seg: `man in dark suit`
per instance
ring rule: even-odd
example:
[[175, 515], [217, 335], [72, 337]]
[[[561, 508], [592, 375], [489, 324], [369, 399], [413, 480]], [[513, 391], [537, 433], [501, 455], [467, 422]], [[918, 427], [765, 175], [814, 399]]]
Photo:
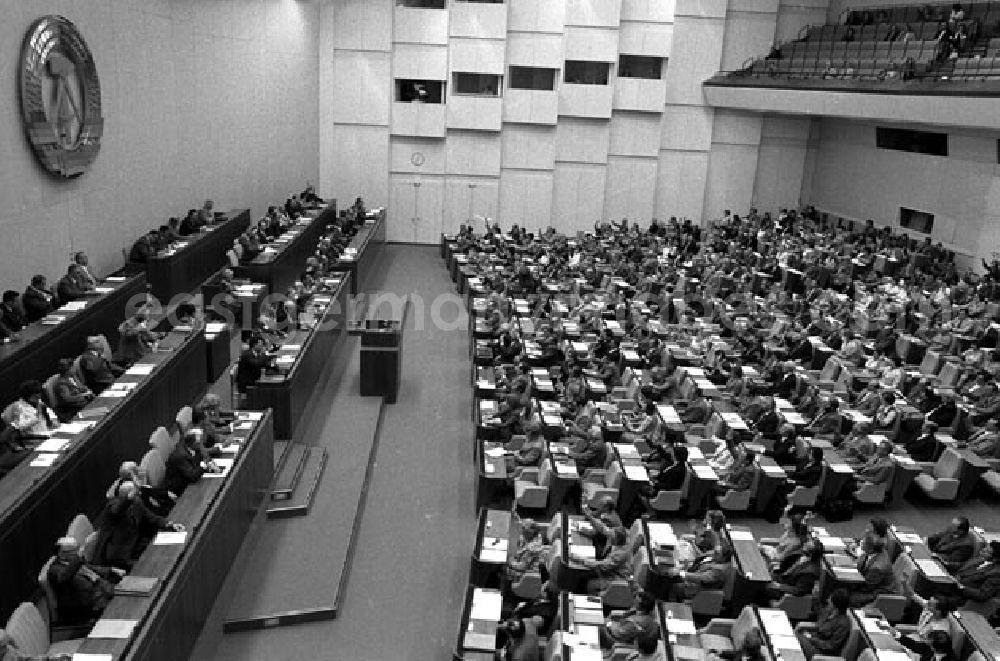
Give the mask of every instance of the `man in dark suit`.
[[194, 433], [188, 433], [181, 442], [177, 444], [166, 461], [166, 468], [164, 485], [169, 492], [179, 497], [189, 485], [197, 482], [205, 472], [219, 472], [219, 468], [212, 461], [206, 462], [207, 469], [202, 467], [202, 459], [208, 455], [199, 442], [200, 434]]
[[800, 596], [811, 594], [823, 571], [823, 557], [824, 550], [821, 542], [811, 537], [802, 548], [803, 552], [793, 564], [783, 571], [773, 573], [774, 580], [769, 587], [769, 594], [772, 599], [778, 599], [784, 594], [790, 594]]
[[904, 445], [913, 460], [924, 462], [934, 461], [937, 456], [939, 448], [939, 442], [934, 433], [938, 430], [938, 424], [931, 422], [925, 422], [920, 435]]
[[88, 564], [81, 555], [78, 541], [71, 537], [63, 537], [57, 541], [57, 554], [48, 571], [47, 578], [57, 597], [57, 606], [60, 618], [89, 617], [100, 615], [113, 595], [114, 589], [111, 579], [121, 577], [125, 572], [119, 569], [114, 569]]
[[240, 392], [245, 392], [247, 387], [257, 381], [261, 376], [264, 370], [271, 365], [272, 357], [266, 353], [266, 344], [263, 338], [259, 336], [253, 336], [250, 341], [250, 347], [242, 353], [239, 359], [236, 376], [237, 388]]
[[680, 490], [686, 477], [687, 471], [688, 447], [681, 445], [677, 445], [672, 448], [673, 463], [665, 467], [657, 474], [656, 479], [651, 482], [645, 495], [652, 498], [656, 496], [659, 491], [675, 491]]
[[90, 336], [87, 341], [87, 348], [80, 358], [80, 367], [84, 380], [84, 385], [92, 391], [98, 394], [114, 383], [116, 377], [121, 375], [124, 370], [107, 360], [103, 354], [104, 346], [100, 336]]
[[97, 520], [98, 537], [97, 556], [103, 563], [129, 571], [144, 546], [143, 534], [148, 530], [163, 530], [184, 531], [184, 525], [174, 523], [150, 511], [141, 500], [139, 487], [133, 482], [123, 482], [117, 487], [115, 496], [109, 499]]
[[148, 312], [144, 309], [138, 309], [134, 316], [125, 320], [119, 327], [120, 338], [115, 358], [118, 362], [124, 365], [132, 365], [152, 350], [153, 346], [160, 338], [159, 334], [148, 329]]
[[957, 571], [955, 575], [961, 595], [972, 602], [985, 602], [1000, 595], [1000, 541], [993, 540], [983, 547], [982, 556], [968, 561]]
[[733, 571], [732, 562], [732, 550], [727, 546], [719, 545], [710, 556], [705, 556], [697, 561], [687, 570], [678, 571], [674, 577], [676, 581], [671, 587], [668, 600], [680, 602], [690, 599], [700, 592], [706, 590], [716, 590], [724, 588], [729, 572]]
[[80, 266], [74, 263], [69, 266], [66, 274], [57, 283], [56, 291], [60, 301], [67, 302], [77, 300], [88, 295], [88, 291], [80, 286]]
[[22, 329], [27, 323], [20, 300], [20, 294], [13, 290], [8, 290], [3, 293], [2, 302], [0, 305], [0, 322], [11, 333], [16, 333]]
[[975, 541], [970, 531], [970, 524], [967, 517], [960, 516], [953, 519], [950, 526], [945, 530], [928, 537], [927, 544], [930, 549], [945, 566], [952, 572], [956, 571], [972, 558], [975, 548]]
[[52, 407], [61, 422], [68, 422], [96, 396], [85, 384], [79, 382], [72, 372], [73, 360], [64, 358], [59, 360], [59, 375], [52, 386]]
[[857, 564], [857, 569], [864, 579], [864, 584], [855, 588], [851, 594], [851, 605], [855, 607], [863, 606], [873, 601], [878, 594], [889, 592], [894, 580], [892, 569], [892, 564], [886, 551], [885, 544], [881, 539], [871, 542], [868, 552], [860, 558]]
[[791, 480], [795, 486], [801, 486], [805, 488], [811, 488], [817, 486], [821, 478], [823, 469], [823, 449], [818, 447], [812, 447], [808, 459], [790, 475]]
[[801, 648], [807, 659], [811, 659], [818, 654], [832, 656], [840, 655], [851, 631], [851, 619], [847, 613], [847, 609], [850, 603], [850, 596], [845, 588], [837, 588], [830, 596], [829, 604], [824, 610], [818, 619], [814, 631], [801, 630], [796, 633]]
[[44, 275], [34, 275], [21, 298], [21, 303], [28, 323], [32, 323], [41, 319], [55, 309], [56, 299], [53, 293], [47, 289], [47, 281]]

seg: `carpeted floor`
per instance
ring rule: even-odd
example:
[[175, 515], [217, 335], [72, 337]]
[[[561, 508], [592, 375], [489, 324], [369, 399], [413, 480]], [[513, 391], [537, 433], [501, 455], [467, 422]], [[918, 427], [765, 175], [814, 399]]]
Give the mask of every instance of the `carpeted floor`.
[[[213, 658], [219, 661], [269, 661], [282, 658], [338, 660], [421, 661], [451, 658], [475, 533], [470, 371], [467, 325], [462, 320], [446, 325], [456, 319], [455, 290], [436, 248], [388, 246], [383, 279], [372, 288], [401, 295], [416, 294], [404, 332], [402, 384], [397, 404], [386, 406], [376, 460], [354, 561], [338, 620], [224, 636]], [[323, 428], [345, 412], [315, 407], [308, 429]], [[329, 569], [321, 564], [300, 568], [304, 575], [321, 574]], [[328, 525], [319, 510], [306, 517], [316, 527]], [[307, 582], [297, 581], [288, 591], [312, 590]], [[349, 530], [330, 529], [328, 535], [348, 534]], [[337, 462], [336, 449], [331, 450], [330, 462]], [[317, 590], [329, 582], [316, 580]]]

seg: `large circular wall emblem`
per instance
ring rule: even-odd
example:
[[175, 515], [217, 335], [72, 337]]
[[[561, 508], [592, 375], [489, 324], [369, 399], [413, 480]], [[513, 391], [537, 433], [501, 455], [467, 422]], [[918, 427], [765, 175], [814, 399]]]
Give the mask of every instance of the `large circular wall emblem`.
[[85, 172], [98, 156], [103, 128], [100, 84], [94, 59], [86, 43], [73, 23], [61, 16], [46, 16], [34, 22], [25, 35], [19, 68], [19, 85], [22, 119], [27, 136], [41, 164], [53, 174], [64, 177], [75, 177]]

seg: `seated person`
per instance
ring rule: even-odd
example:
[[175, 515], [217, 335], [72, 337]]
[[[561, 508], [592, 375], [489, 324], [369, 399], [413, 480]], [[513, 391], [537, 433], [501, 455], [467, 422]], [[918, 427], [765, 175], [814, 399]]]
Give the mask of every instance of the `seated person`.
[[935, 435], [938, 428], [938, 424], [931, 422], [924, 422], [920, 435], [916, 438], [903, 445], [914, 461], [925, 462], [934, 461], [938, 456], [941, 445]]
[[592, 578], [587, 579], [586, 592], [591, 595], [600, 595], [615, 580], [631, 580], [630, 552], [627, 543], [627, 533], [624, 527], [617, 527], [611, 530], [610, 541], [611, 549], [603, 559], [599, 560], [588, 558], [579, 559], [578, 562], [591, 571]]
[[850, 633], [851, 627], [851, 620], [847, 612], [850, 602], [850, 596], [846, 588], [838, 588], [831, 593], [828, 606], [822, 610], [817, 620], [815, 631], [800, 631], [796, 633], [800, 646], [806, 658], [811, 660], [815, 655], [834, 656], [840, 655]]
[[891, 431], [899, 416], [899, 411], [895, 404], [895, 395], [891, 392], [883, 392], [881, 396], [882, 398], [882, 403], [876, 411], [873, 417], [874, 428], [879, 431]]
[[96, 394], [100, 393], [115, 382], [116, 377], [123, 375], [124, 369], [108, 360], [104, 355], [104, 343], [100, 336], [89, 336], [87, 340], [86, 351], [80, 356], [80, 369], [84, 378], [84, 385]]
[[238, 391], [245, 392], [248, 386], [260, 379], [265, 369], [272, 365], [274, 358], [266, 352], [265, 341], [260, 337], [251, 337], [249, 348], [242, 353], [239, 359], [236, 378]]
[[98, 281], [89, 268], [89, 258], [85, 252], [80, 251], [74, 254], [74, 264], [79, 267], [74, 273], [78, 286], [86, 292], [92, 292], [97, 288]]
[[515, 606], [512, 616], [522, 618], [539, 617], [542, 622], [538, 630], [543, 633], [548, 633], [558, 612], [560, 591], [552, 581], [544, 581], [542, 586], [540, 595], [535, 599], [522, 602]]
[[883, 484], [887, 486], [892, 477], [894, 465], [890, 457], [893, 447], [892, 443], [886, 440], [880, 443], [875, 455], [859, 469], [855, 472], [860, 488], [863, 483], [878, 485]]
[[149, 232], [139, 237], [134, 243], [129, 254], [129, 262], [145, 263], [155, 256], [157, 251], [156, 244], [152, 235], [154, 232]]
[[596, 555], [599, 559], [605, 557], [612, 547], [612, 529], [623, 526], [621, 518], [617, 512], [615, 500], [608, 495], [600, 499], [595, 509], [585, 504], [581, 507], [581, 513], [592, 526], [592, 530], [581, 529], [580, 534], [593, 540], [596, 550]]
[[500, 629], [506, 633], [507, 641], [503, 650], [497, 653], [499, 658], [511, 661], [542, 661], [542, 649], [538, 633], [539, 627], [544, 625], [542, 618], [537, 616], [526, 619], [510, 619], [502, 623]]
[[596, 433], [592, 428], [578, 436], [568, 455], [574, 460], [579, 473], [583, 475], [587, 468], [603, 468], [607, 455], [608, 449], [598, 426]]
[[210, 462], [206, 462], [207, 469], [202, 467], [202, 461], [205, 456], [205, 451], [198, 442], [198, 434], [185, 434], [183, 441], [178, 443], [166, 461], [166, 468], [164, 484], [167, 490], [178, 497], [182, 495], [188, 485], [197, 482], [206, 471], [213, 472], [219, 472], [219, 468]]
[[60, 422], [67, 422], [71, 419], [90, 402], [95, 398], [95, 394], [84, 384], [79, 382], [73, 374], [73, 360], [64, 358], [58, 362], [59, 374], [52, 387], [53, 403], [53, 408]]
[[671, 577], [673, 581], [668, 593], [668, 601], [674, 601], [679, 602], [689, 600], [701, 591], [722, 589], [732, 568], [732, 550], [727, 546], [718, 545], [710, 556], [704, 556], [696, 561], [686, 570], [672, 570]]
[[188, 236], [199, 232], [203, 224], [202, 220], [197, 211], [198, 210], [190, 209], [185, 217], [181, 222], [179, 226], [179, 233], [183, 236]]
[[59, 300], [64, 303], [77, 300], [86, 296], [90, 293], [79, 285], [78, 278], [79, 266], [75, 264], [71, 264], [68, 268], [67, 273], [57, 282], [56, 291]]
[[766, 437], [771, 438], [775, 438], [778, 434], [781, 425], [781, 421], [776, 409], [776, 401], [769, 397], [764, 400], [762, 409], [759, 414], [751, 418], [749, 422], [752, 429]]
[[0, 322], [12, 334], [22, 330], [28, 322], [21, 304], [21, 295], [16, 291], [12, 290], [8, 290], [3, 293], [2, 302], [0, 305]]
[[823, 473], [823, 449], [818, 447], [812, 447], [806, 460], [791, 473], [789, 477], [794, 486], [801, 486], [805, 488], [812, 488], [818, 485]]
[[662, 400], [674, 385], [668, 377], [666, 370], [658, 365], [651, 369], [650, 376], [650, 382], [642, 386], [640, 390], [643, 397], [654, 402], [658, 402]]
[[802, 552], [795, 561], [784, 569], [772, 573], [773, 580], [769, 587], [769, 594], [772, 599], [777, 599], [784, 594], [791, 594], [797, 596], [803, 596], [811, 594], [823, 572], [823, 557], [824, 550], [821, 542], [810, 536], [802, 546]]
[[855, 424], [850, 433], [839, 444], [835, 443], [835, 446], [841, 449], [846, 459], [855, 459], [866, 461], [874, 455], [877, 449], [874, 443], [868, 436], [873, 433], [874, 428], [871, 423], [862, 422]]
[[1000, 457], [1000, 425], [994, 417], [985, 422], [984, 427], [972, 433], [967, 442], [968, 449], [980, 457], [989, 458], [996, 458]]
[[505, 569], [505, 575], [508, 580], [513, 581], [520, 579], [524, 574], [539, 570], [544, 562], [548, 548], [544, 542], [541, 526], [532, 519], [520, 519], [520, 537], [516, 546], [509, 555]]
[[832, 398], [825, 403], [822, 411], [817, 415], [813, 419], [807, 426], [805, 431], [807, 435], [815, 435], [832, 436], [835, 438], [840, 438], [843, 419], [839, 411], [839, 400]]
[[176, 217], [169, 217], [167, 226], [161, 226], [160, 231], [161, 236], [169, 242], [173, 243], [181, 239], [183, 236], [180, 231], [180, 219]]
[[857, 569], [864, 579], [864, 584], [853, 588], [851, 594], [851, 607], [861, 607], [873, 601], [877, 595], [890, 592], [894, 581], [891, 561], [887, 552], [885, 542], [881, 540], [874, 540], [868, 549], [857, 562]]
[[949, 595], [933, 595], [926, 599], [915, 593], [909, 581], [900, 581], [905, 596], [922, 609], [917, 620], [917, 630], [901, 636], [898, 640], [904, 647], [919, 654], [922, 661], [931, 659], [931, 634], [936, 631], [950, 634], [951, 628], [949, 616], [956, 608], [955, 598]]
[[712, 411], [711, 403], [702, 394], [700, 389], [696, 388], [692, 395], [692, 400], [680, 415], [681, 421], [686, 424], [703, 424], [707, 422]]
[[961, 596], [971, 602], [983, 603], [1000, 596], [1000, 541], [994, 540], [983, 546], [981, 557], [971, 559], [964, 564], [955, 574]]
[[723, 495], [731, 491], [746, 491], [750, 489], [757, 471], [756, 458], [756, 453], [751, 450], [747, 449], [743, 451], [741, 458], [734, 465], [730, 472], [717, 483], [714, 488], [717, 494]]
[[56, 296], [47, 289], [47, 281], [44, 275], [34, 275], [21, 298], [21, 305], [28, 323], [37, 322], [54, 310], [56, 306]]
[[123, 482], [115, 491], [115, 496], [109, 499], [97, 520], [98, 540], [96, 548], [96, 556], [102, 563], [129, 571], [145, 547], [144, 534], [149, 530], [161, 530], [184, 531], [183, 525], [174, 523], [150, 511], [141, 500], [139, 486], [133, 482]]
[[763, 653], [763, 646], [762, 637], [759, 630], [755, 627], [747, 631], [743, 638], [742, 644], [739, 649], [727, 650], [716, 650], [712, 649], [708, 650], [707, 661], [765, 661], [766, 658]]
[[537, 425], [529, 425], [530, 428], [526, 430], [525, 440], [521, 448], [511, 454], [507, 454], [504, 458], [507, 469], [507, 474], [511, 475], [516, 468], [524, 466], [533, 467], [538, 467], [544, 454], [545, 446], [545, 442], [544, 437]]
[[205, 226], [214, 222], [215, 218], [214, 213], [214, 200], [206, 200], [202, 208], [198, 211], [199, 223], [201, 226]]
[[799, 515], [785, 517], [783, 522], [784, 530], [775, 546], [761, 545], [762, 554], [770, 561], [773, 570], [785, 569], [796, 561], [803, 554], [805, 546], [811, 539], [809, 527]]
[[604, 623], [599, 629], [599, 640], [602, 648], [609, 649], [617, 644], [628, 645], [635, 645], [641, 638], [650, 638], [655, 641], [659, 639], [659, 627], [656, 611], [656, 599], [645, 592], [638, 591], [636, 595], [632, 608], [624, 611], [612, 611]]
[[42, 385], [36, 380], [29, 380], [22, 383], [19, 388], [20, 397], [8, 406], [2, 413], [3, 420], [17, 431], [19, 440], [47, 438], [58, 425], [57, 419], [42, 400]]
[[0, 418], [0, 478], [16, 466], [28, 456], [33, 452], [18, 438], [18, 432], [12, 427]]
[[655, 436], [659, 427], [659, 417], [657, 413], [656, 404], [651, 401], [646, 404], [645, 410], [637, 415], [633, 415], [623, 416], [623, 420], [625, 431], [622, 435], [623, 442], [634, 442], [640, 439], [647, 440]]
[[88, 618], [100, 615], [114, 594], [112, 579], [118, 579], [126, 573], [119, 569], [87, 564], [84, 560], [77, 540], [71, 537], [63, 537], [58, 540], [56, 556], [49, 568], [47, 578], [56, 595], [58, 611], [61, 619]]
[[655, 498], [660, 491], [677, 491], [681, 489], [685, 480], [687, 473], [688, 447], [683, 445], [674, 445], [672, 451], [672, 463], [661, 468], [654, 479], [650, 481], [649, 485], [644, 485], [644, 495], [649, 498]]
[[148, 310], [141, 308], [132, 316], [121, 323], [118, 329], [120, 336], [117, 350], [115, 354], [115, 360], [121, 364], [130, 366], [152, 351], [156, 344], [162, 336], [158, 333], [151, 331], [148, 326]]
[[737, 458], [741, 452], [741, 447], [737, 441], [733, 430], [729, 430], [726, 435], [725, 442], [713, 455], [709, 456], [707, 460], [708, 464], [713, 470], [721, 475], [729, 472], [735, 464]]

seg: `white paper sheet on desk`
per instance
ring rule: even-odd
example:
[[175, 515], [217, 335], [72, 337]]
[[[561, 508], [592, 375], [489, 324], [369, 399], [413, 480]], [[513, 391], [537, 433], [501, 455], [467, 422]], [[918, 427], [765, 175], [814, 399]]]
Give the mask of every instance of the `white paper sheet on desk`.
[[598, 610], [602, 612], [602, 618], [603, 616], [603, 610], [602, 603], [599, 598], [590, 596], [590, 595], [570, 593], [569, 596], [572, 600], [575, 609], [580, 610]]
[[142, 376], [151, 374], [155, 367], [155, 365], [151, 363], [140, 363], [132, 366], [125, 373], [126, 375], [135, 376]]
[[918, 535], [914, 533], [896, 533], [896, 536], [899, 541], [904, 544], [922, 544], [923, 542], [922, 538]]
[[474, 620], [499, 621], [501, 615], [502, 605], [502, 593], [476, 588], [473, 595], [470, 619]]
[[730, 539], [733, 541], [754, 541], [754, 536], [751, 531], [737, 530], [731, 530], [729, 533]]
[[226, 326], [224, 323], [213, 322], [206, 324], [206, 332], [213, 333], [219, 333], [223, 331]]
[[186, 543], [187, 535], [187, 531], [159, 531], [153, 541], [153, 545], [177, 545]]
[[772, 647], [777, 650], [784, 650], [789, 651], [794, 650], [801, 651], [801, 648], [797, 638], [793, 635], [771, 635], [770, 640]]
[[101, 395], [101, 397], [116, 398], [123, 398], [127, 396], [129, 391], [123, 390], [109, 390], [104, 391]]
[[202, 477], [213, 478], [221, 478], [227, 476], [232, 467], [235, 459], [230, 458], [226, 458], [217, 458], [213, 460], [218, 467], [222, 469], [221, 472], [205, 472]]
[[35, 450], [40, 453], [56, 453], [61, 452], [70, 441], [72, 439], [64, 438], [54, 437], [46, 440], [37, 446]]
[[506, 563], [507, 559], [507, 551], [494, 548], [485, 548], [480, 551], [480, 560], [483, 562], [495, 563], [500, 564]]
[[911, 657], [906, 652], [895, 650], [881, 650], [876, 652], [876, 658], [880, 661], [912, 661]]
[[696, 634], [696, 629], [695, 624], [692, 620], [688, 619], [666, 618], [666, 624], [668, 632], [679, 635]]
[[569, 548], [570, 556], [582, 559], [596, 559], [596, 550], [594, 546], [590, 544], [571, 544]]
[[760, 609], [759, 613], [763, 627], [770, 637], [786, 635], [794, 637], [794, 632], [786, 614], [782, 611], [778, 611], [767, 609]]
[[944, 577], [949, 575], [947, 573], [938, 562], [928, 559], [921, 559], [914, 562], [926, 577]]
[[95, 421], [73, 421], [75, 422], [63, 423], [57, 429], [59, 434], [76, 435], [91, 428], [95, 425]]
[[240, 411], [236, 413], [236, 418], [240, 420], [246, 420], [257, 421], [261, 420], [263, 416], [263, 412], [259, 411]]
[[122, 639], [126, 639], [130, 638], [137, 623], [137, 620], [101, 619], [95, 625], [88, 635], [89, 638]]
[[39, 453], [36, 458], [31, 461], [30, 466], [33, 467], [51, 467], [60, 456], [58, 453]]
[[106, 278], [106, 281], [111, 282], [123, 282], [127, 279], [126, 278], [125, 276], [111, 276]]
[[59, 316], [48, 316], [39, 321], [43, 325], [57, 325], [66, 319], [65, 317]]
[[693, 467], [695, 475], [699, 478], [704, 479], [718, 479], [717, 475], [711, 467], [701, 465], [697, 465]]
[[861, 620], [864, 631], [871, 633], [883, 633], [882, 629], [879, 625], [879, 619], [877, 618], [861, 616]]
[[584, 624], [576, 626], [575, 635], [580, 644], [594, 648], [599, 648], [600, 645], [598, 627], [596, 626]]
[[497, 458], [504, 456], [505, 452], [502, 447], [493, 447], [485, 450], [484, 454], [490, 457]]
[[101, 286], [96, 286], [94, 292], [101, 294], [108, 294], [114, 292], [115, 289], [113, 287]]
[[561, 463], [556, 463], [556, 469], [558, 474], [562, 476], [577, 476], [578, 474], [575, 466], [567, 464]]
[[78, 301], [72, 301], [67, 303], [59, 308], [59, 311], [68, 312], [80, 311], [86, 308], [88, 302], [84, 300], [80, 300]]
[[282, 346], [282, 349], [292, 351], [296, 351], [301, 350], [303, 344], [286, 344]]
[[138, 386], [138, 383], [134, 382], [126, 381], [124, 382], [116, 382], [110, 385], [107, 390], [113, 390], [130, 391]]
[[72, 661], [113, 661], [113, 657], [111, 654], [97, 653], [86, 653], [74, 652], [71, 657]]
[[624, 472], [627, 478], [632, 481], [648, 481], [648, 473], [645, 467], [640, 465], [626, 465]]
[[221, 452], [224, 454], [234, 454], [238, 453], [241, 446], [239, 443], [231, 443], [226, 445], [221, 448]]

